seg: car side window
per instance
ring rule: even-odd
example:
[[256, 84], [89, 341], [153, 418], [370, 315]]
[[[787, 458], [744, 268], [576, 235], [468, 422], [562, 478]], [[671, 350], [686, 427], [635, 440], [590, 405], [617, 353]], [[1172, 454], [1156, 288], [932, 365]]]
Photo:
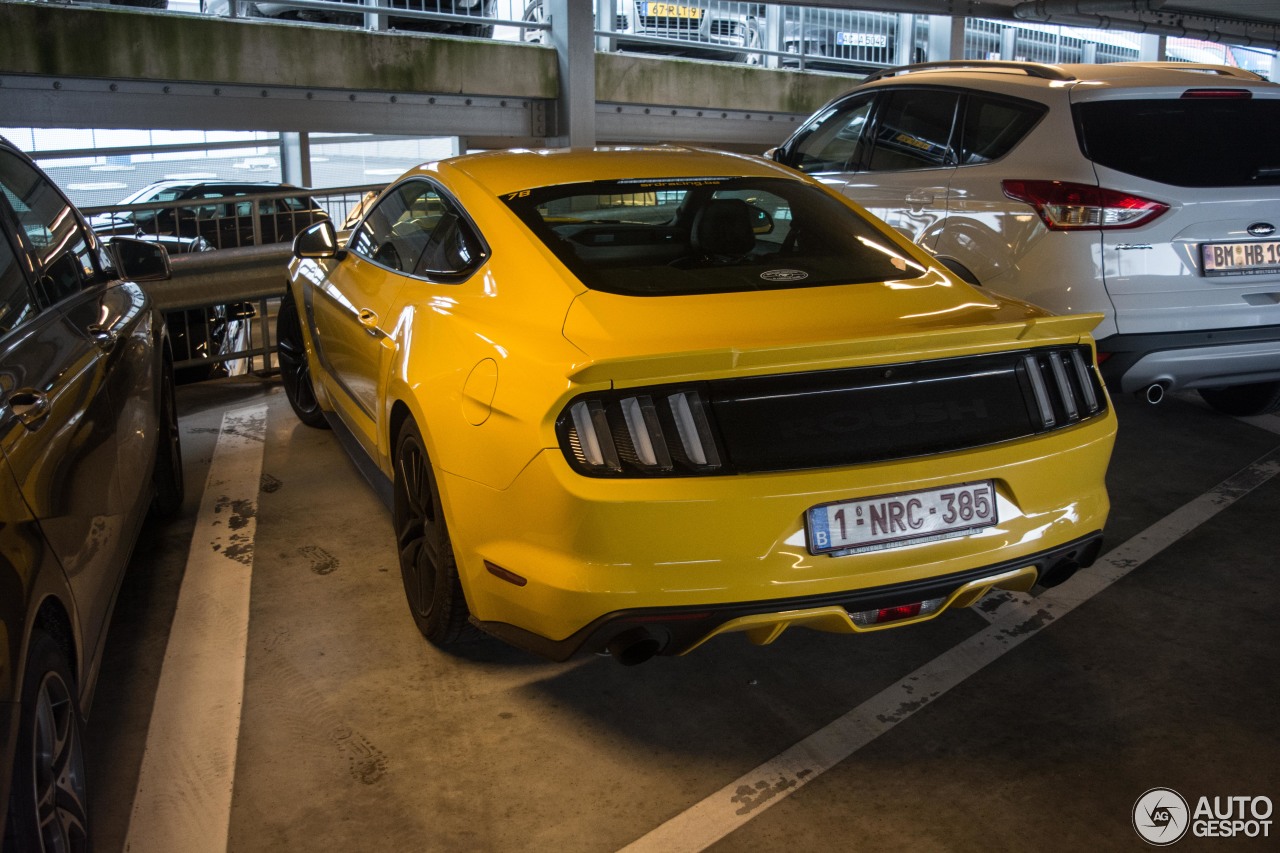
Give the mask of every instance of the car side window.
[[1045, 105], [999, 99], [971, 93], [967, 98], [959, 148], [959, 161], [961, 165], [980, 164], [998, 159], [1006, 154], [1027, 135], [1047, 110]]
[[806, 173], [856, 171], [860, 168], [863, 152], [866, 146], [865, 132], [875, 99], [872, 94], [838, 104], [816, 117], [800, 137], [788, 156], [789, 165]]
[[480, 240], [455, 204], [427, 181], [409, 180], [390, 193], [371, 211], [352, 236], [348, 248], [355, 253], [398, 272], [419, 277], [452, 276], [468, 272], [484, 254]]
[[71, 206], [52, 184], [18, 156], [8, 151], [0, 151], [0, 185], [36, 255], [41, 285], [49, 302], [53, 303], [78, 292], [95, 279], [96, 271], [89, 240]]
[[874, 144], [868, 164], [868, 171], [901, 171], [946, 167], [956, 164], [951, 152], [951, 138], [959, 97], [956, 93], [938, 90], [895, 90], [887, 94], [877, 116], [873, 132]]
[[0, 234], [0, 335], [6, 334], [19, 326], [38, 313], [38, 307], [35, 302], [20, 264], [13, 248], [3, 234]]

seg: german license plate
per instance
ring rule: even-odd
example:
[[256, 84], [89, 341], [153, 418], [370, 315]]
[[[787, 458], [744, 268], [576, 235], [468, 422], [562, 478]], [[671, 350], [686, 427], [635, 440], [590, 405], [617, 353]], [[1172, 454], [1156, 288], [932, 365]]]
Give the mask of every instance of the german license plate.
[[641, 8], [640, 15], [648, 17], [657, 17], [699, 19], [703, 16], [703, 9], [679, 4], [658, 2], [640, 3]]
[[988, 480], [931, 489], [837, 502], [813, 507], [807, 512], [808, 550], [814, 554], [839, 552], [858, 553], [955, 537], [990, 527], [998, 522], [994, 481]]
[[848, 32], [840, 31], [836, 33], [836, 46], [883, 48], [888, 46], [887, 36], [880, 34], [872, 34], [856, 32]]
[[1202, 271], [1206, 276], [1220, 275], [1241, 275], [1280, 272], [1280, 241], [1255, 241], [1257, 242], [1201, 244]]

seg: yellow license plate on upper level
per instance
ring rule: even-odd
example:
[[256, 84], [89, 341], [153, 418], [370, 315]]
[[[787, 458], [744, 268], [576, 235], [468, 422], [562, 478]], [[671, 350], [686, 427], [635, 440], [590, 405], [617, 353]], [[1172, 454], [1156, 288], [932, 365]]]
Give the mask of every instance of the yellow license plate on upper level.
[[640, 4], [640, 15], [650, 17], [665, 17], [670, 18], [701, 19], [704, 13], [704, 9], [671, 3], [657, 3], [651, 2]]

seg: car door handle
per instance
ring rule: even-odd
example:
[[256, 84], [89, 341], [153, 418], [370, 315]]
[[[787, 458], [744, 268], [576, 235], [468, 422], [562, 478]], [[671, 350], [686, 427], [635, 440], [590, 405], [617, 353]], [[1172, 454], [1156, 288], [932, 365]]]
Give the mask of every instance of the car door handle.
[[18, 390], [9, 395], [7, 401], [10, 408], [21, 423], [30, 430], [36, 430], [51, 412], [48, 396], [30, 388]]
[[112, 351], [118, 341], [118, 333], [103, 327], [97, 324], [92, 324], [85, 328], [91, 340], [101, 349], [106, 352]]
[[370, 309], [365, 308], [359, 310], [358, 315], [359, 322], [364, 326], [367, 332], [372, 335], [377, 335], [379, 331], [377, 327], [379, 319], [378, 315]]

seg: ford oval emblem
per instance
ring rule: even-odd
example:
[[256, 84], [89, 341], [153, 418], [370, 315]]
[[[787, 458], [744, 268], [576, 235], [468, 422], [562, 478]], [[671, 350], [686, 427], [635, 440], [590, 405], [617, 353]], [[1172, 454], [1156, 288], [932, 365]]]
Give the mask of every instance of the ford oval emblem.
[[1249, 226], [1247, 230], [1250, 235], [1257, 237], [1264, 237], [1272, 235], [1276, 232], [1276, 228], [1272, 223], [1258, 222]]

